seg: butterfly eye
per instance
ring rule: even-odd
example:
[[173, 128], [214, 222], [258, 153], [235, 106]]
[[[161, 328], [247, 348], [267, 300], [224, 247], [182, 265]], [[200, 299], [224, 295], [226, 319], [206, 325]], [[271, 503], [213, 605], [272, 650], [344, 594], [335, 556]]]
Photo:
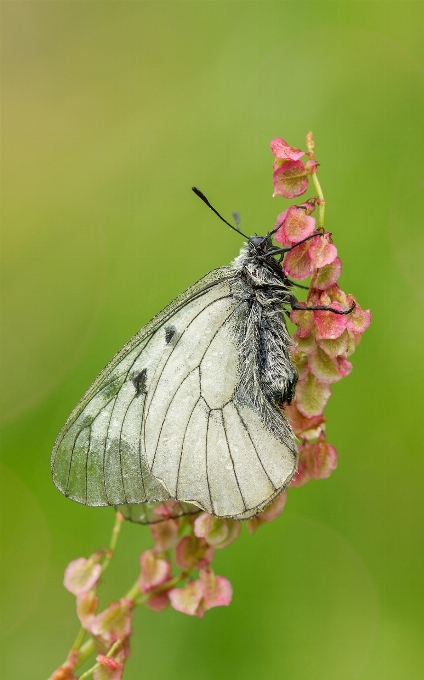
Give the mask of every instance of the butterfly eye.
[[265, 244], [267, 240], [266, 237], [258, 236], [253, 236], [249, 238], [249, 242], [253, 244], [256, 248], [264, 248]]

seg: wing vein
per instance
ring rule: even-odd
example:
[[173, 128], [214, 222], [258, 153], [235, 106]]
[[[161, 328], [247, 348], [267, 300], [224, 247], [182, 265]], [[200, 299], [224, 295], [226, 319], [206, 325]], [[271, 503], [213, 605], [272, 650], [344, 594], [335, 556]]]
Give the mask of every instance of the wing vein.
[[240, 420], [247, 434], [255, 452], [262, 468], [273, 488], [275, 491], [277, 488], [274, 484], [267, 471], [264, 465], [252, 438], [244, 420], [240, 413], [240, 412], [234, 400], [233, 404], [236, 410]]
[[178, 498], [178, 491], [180, 471], [181, 463], [183, 455], [184, 445], [185, 440], [188, 428], [193, 414], [197, 406], [201, 399], [201, 396], [199, 396], [191, 412], [185, 428], [181, 449], [177, 474], [175, 493], [176, 498]]
[[227, 444], [229, 454], [233, 469], [234, 474], [241, 498], [244, 506], [244, 510], [247, 511], [247, 507], [240, 485], [236, 471], [233, 458], [231, 452], [230, 446], [227, 433], [226, 425], [223, 410], [219, 409], [221, 413], [223, 427]]

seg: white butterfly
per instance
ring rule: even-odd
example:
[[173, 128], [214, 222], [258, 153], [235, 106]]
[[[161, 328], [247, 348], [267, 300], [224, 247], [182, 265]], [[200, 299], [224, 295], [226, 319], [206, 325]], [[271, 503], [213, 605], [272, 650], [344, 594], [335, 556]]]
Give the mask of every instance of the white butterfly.
[[[174, 499], [180, 503], [179, 514], [204, 510], [216, 516], [246, 519], [257, 514], [290, 483], [297, 470], [297, 449], [292, 429], [283, 412], [283, 403], [291, 403], [298, 377], [289, 357], [290, 339], [283, 316], [284, 306], [297, 306], [288, 281], [274, 256], [285, 250], [273, 248], [269, 234], [265, 237], [251, 236], [232, 265], [212, 271], [173, 301], [134, 336], [115, 356], [100, 374], [72, 413], [57, 439], [52, 456], [53, 483], [69, 498], [90, 506], [139, 504]], [[137, 510], [127, 509], [127, 516], [137, 515]]]

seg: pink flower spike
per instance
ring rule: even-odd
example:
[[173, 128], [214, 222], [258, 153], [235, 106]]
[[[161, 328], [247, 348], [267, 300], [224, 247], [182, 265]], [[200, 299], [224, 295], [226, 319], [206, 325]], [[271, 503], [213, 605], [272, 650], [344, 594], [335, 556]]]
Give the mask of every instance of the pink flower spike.
[[306, 242], [295, 247], [287, 253], [283, 262], [283, 269], [285, 274], [301, 281], [311, 275], [314, 270], [314, 265], [309, 254], [309, 242]]
[[90, 559], [83, 558], [79, 558], [71, 562], [70, 562], [65, 571], [64, 580], [63, 584], [67, 590], [76, 595], [86, 592], [93, 588], [98, 582], [102, 569], [101, 565]]
[[158, 558], [153, 549], [142, 552], [140, 559], [141, 573], [139, 579], [139, 586], [142, 593], [147, 593], [152, 589], [166, 582], [171, 576], [172, 565], [168, 560], [160, 559]]
[[232, 587], [230, 582], [225, 578], [220, 576], [216, 576], [211, 568], [205, 568], [200, 571], [200, 582], [203, 593], [204, 605], [205, 610], [206, 610], [219, 606], [227, 606], [230, 604], [232, 597]]
[[290, 146], [283, 140], [280, 138], [276, 138], [271, 141], [270, 145], [273, 154], [277, 159], [290, 160], [299, 160], [305, 153], [305, 152]]
[[309, 417], [317, 416], [321, 414], [331, 394], [331, 388], [329, 384], [318, 381], [312, 373], [309, 373], [305, 379], [299, 381], [296, 388], [296, 405], [298, 409], [304, 416]]
[[252, 535], [261, 526], [266, 523], [271, 522], [283, 512], [287, 499], [287, 492], [285, 491], [280, 494], [260, 513], [254, 517], [246, 521], [248, 530]]
[[321, 290], [327, 289], [331, 286], [336, 283], [340, 276], [342, 267], [340, 259], [337, 256], [332, 262], [317, 269], [311, 282], [311, 287]]
[[280, 195], [290, 199], [301, 195], [306, 192], [308, 185], [308, 174], [301, 160], [291, 161], [285, 162], [274, 170], [273, 176], [274, 186], [274, 197]]
[[330, 358], [319, 346], [316, 351], [308, 356], [308, 361], [310, 370], [319, 381], [323, 383], [333, 383], [339, 381], [343, 376], [339, 373], [337, 359]]
[[116, 602], [112, 602], [107, 609], [102, 612], [95, 617], [87, 629], [97, 638], [103, 642], [112, 644], [121, 638], [129, 636], [132, 632], [131, 624], [132, 620], [132, 612], [133, 602], [124, 598]]
[[182, 538], [176, 547], [175, 554], [177, 565], [183, 569], [198, 569], [209, 564], [212, 560], [214, 551], [213, 547], [209, 546], [204, 538], [199, 538], [192, 534], [191, 534]]
[[[355, 309], [347, 316], [347, 328], [351, 330], [357, 334], [362, 334], [369, 326], [371, 322], [371, 314], [370, 310], [362, 310], [360, 306], [356, 305]], [[350, 306], [354, 299], [352, 296], [347, 296], [349, 301]]]
[[155, 547], [159, 550], [164, 550], [164, 551], [172, 549], [178, 541], [178, 535], [179, 523], [177, 519], [171, 519], [160, 522], [151, 525], [151, 532], [156, 545]]
[[183, 588], [176, 588], [169, 591], [169, 597], [172, 607], [177, 611], [191, 616], [195, 615], [201, 618], [203, 617], [204, 609], [202, 605], [203, 591], [200, 581], [196, 579], [196, 581], [187, 583]]
[[321, 268], [326, 265], [330, 264], [337, 258], [337, 248], [329, 241], [329, 234], [325, 234], [322, 236], [318, 236], [311, 240], [309, 252], [311, 258], [317, 268]]
[[[348, 315], [342, 315], [329, 311], [314, 311], [313, 314], [318, 330], [319, 338], [326, 339], [335, 339], [340, 337], [346, 328]], [[340, 303], [334, 302], [330, 306], [335, 309], [344, 310], [343, 306]]]

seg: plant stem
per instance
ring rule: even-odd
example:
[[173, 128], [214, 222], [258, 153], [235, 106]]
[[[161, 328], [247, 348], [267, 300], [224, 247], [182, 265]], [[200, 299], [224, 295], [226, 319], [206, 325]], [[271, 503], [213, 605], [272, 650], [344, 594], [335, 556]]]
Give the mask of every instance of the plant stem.
[[111, 538], [109, 546], [109, 552], [107, 553], [102, 565], [102, 573], [108, 567], [115, 551], [121, 527], [124, 521], [124, 518], [121, 512], [118, 509], [116, 512], [115, 522], [113, 527], [112, 532]]
[[[314, 185], [319, 199], [319, 210], [318, 227], [324, 227], [325, 209], [325, 201], [322, 189], [319, 181], [317, 175], [316, 171], [312, 173]], [[310, 160], [315, 160], [315, 144], [312, 132], [308, 132], [306, 139], [306, 143], [308, 151], [308, 155]]]

